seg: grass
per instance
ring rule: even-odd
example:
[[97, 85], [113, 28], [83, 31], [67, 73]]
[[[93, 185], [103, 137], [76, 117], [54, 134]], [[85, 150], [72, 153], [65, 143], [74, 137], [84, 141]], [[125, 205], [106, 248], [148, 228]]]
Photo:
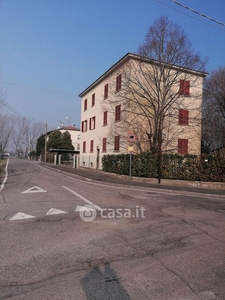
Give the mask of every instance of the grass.
[[5, 168], [7, 160], [5, 159], [1, 160], [0, 161], [0, 175], [2, 171], [4, 168]]

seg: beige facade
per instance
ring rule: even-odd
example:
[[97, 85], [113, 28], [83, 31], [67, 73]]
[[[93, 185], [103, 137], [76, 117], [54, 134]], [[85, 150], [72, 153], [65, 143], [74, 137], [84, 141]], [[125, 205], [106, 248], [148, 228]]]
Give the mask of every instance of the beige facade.
[[[79, 95], [81, 98], [81, 134], [80, 157], [80, 166], [94, 168], [102, 168], [101, 159], [106, 154], [115, 154], [128, 153], [130, 144], [127, 137], [130, 132], [134, 133], [136, 137], [135, 143], [132, 144], [134, 153], [150, 150], [151, 146], [148, 137], [150, 136], [149, 129], [154, 122], [156, 112], [149, 103], [148, 93], [151, 92], [150, 101], [158, 101], [158, 95], [154, 98], [158, 91], [154, 86], [151, 87], [152, 78], [148, 75], [155, 73], [157, 69], [157, 62], [144, 59], [139, 56], [128, 53]], [[161, 129], [162, 137], [162, 150], [166, 152], [172, 152], [184, 154], [187, 153], [199, 155], [201, 144], [201, 118], [202, 86], [203, 78], [207, 74], [190, 70], [179, 70], [179, 67], [168, 66], [169, 73], [173, 80], [169, 90], [171, 93], [171, 102], [169, 106], [167, 101], [159, 107], [168, 106], [165, 111]], [[161, 94], [163, 90], [163, 84], [158, 88]], [[148, 124], [152, 119], [151, 126]]]

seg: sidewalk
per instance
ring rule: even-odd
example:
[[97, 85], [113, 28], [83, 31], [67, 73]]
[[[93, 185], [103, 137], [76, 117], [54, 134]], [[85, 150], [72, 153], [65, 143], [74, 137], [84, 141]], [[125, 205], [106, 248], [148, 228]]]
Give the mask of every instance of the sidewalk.
[[[139, 178], [133, 177], [129, 178], [128, 176], [113, 174], [104, 172], [100, 170], [84, 168], [75, 169], [69, 166], [59, 165], [54, 165], [50, 163], [46, 163], [40, 162], [40, 165], [55, 169], [59, 171], [69, 173], [86, 179], [104, 183], [108, 183], [118, 185], [125, 185], [131, 187], [136, 187], [151, 188], [170, 192], [174, 191], [183, 193], [187, 192], [201, 195], [202, 194], [215, 197], [224, 198], [225, 200], [225, 183], [206, 183], [207, 188], [199, 186], [189, 186], [193, 184], [198, 185], [194, 182], [167, 180], [162, 180], [162, 184], [158, 184], [156, 179]], [[201, 185], [201, 183], [198, 184]]]

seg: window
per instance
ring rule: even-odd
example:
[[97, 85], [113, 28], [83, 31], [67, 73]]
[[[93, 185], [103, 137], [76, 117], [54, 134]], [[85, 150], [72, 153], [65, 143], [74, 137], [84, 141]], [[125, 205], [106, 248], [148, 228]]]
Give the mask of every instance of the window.
[[103, 114], [103, 126], [106, 126], [107, 124], [107, 112], [106, 110]]
[[107, 83], [104, 87], [104, 99], [108, 98], [108, 85]]
[[114, 141], [114, 151], [119, 151], [120, 145], [120, 136], [115, 136]]
[[86, 141], [83, 141], [83, 151], [85, 154], [86, 150]]
[[85, 99], [84, 102], [84, 110], [87, 110], [87, 99]]
[[106, 152], [106, 150], [107, 138], [103, 138], [102, 152]]
[[189, 121], [189, 111], [184, 109], [179, 109], [178, 124], [181, 125], [188, 125]]
[[179, 89], [180, 95], [189, 96], [190, 94], [190, 81], [184, 80], [180, 80], [180, 91]]
[[91, 140], [90, 143], [90, 152], [93, 152], [94, 146], [94, 140]]
[[91, 117], [93, 118], [90, 118], [89, 125], [89, 129], [91, 130], [95, 129], [95, 117]]
[[188, 152], [188, 139], [178, 139], [178, 153], [181, 154], [187, 154]]
[[121, 74], [117, 76], [116, 79], [116, 91], [119, 91], [121, 88], [121, 78], [122, 78]]
[[83, 121], [82, 122], [82, 132], [86, 132], [87, 130], [87, 120]]
[[80, 151], [80, 144], [77, 145], [77, 150]]
[[120, 121], [121, 115], [121, 105], [117, 105], [115, 108], [115, 121]]
[[92, 106], [95, 106], [95, 94], [96, 93], [92, 94]]

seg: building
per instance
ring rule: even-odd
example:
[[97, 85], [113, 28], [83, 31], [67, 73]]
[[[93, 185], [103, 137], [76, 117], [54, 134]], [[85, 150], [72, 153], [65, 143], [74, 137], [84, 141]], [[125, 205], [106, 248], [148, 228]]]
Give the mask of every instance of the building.
[[[157, 143], [161, 143], [163, 152], [170, 152], [184, 154], [188, 153], [199, 155], [201, 147], [201, 117], [202, 89], [203, 79], [207, 74], [202, 72], [166, 64], [163, 65], [156, 61], [133, 54], [128, 53], [82, 92], [80, 93], [81, 101], [81, 135], [80, 166], [94, 168], [102, 168], [101, 159], [106, 154], [110, 154], [129, 153], [131, 144], [128, 140], [129, 133], [135, 136], [135, 141], [132, 145], [134, 154], [158, 148]], [[158, 84], [154, 85], [155, 76], [157, 77]]]
[[63, 133], [67, 131], [69, 132], [71, 137], [72, 143], [73, 147], [74, 145], [74, 150], [80, 151], [80, 144], [81, 134], [80, 129], [79, 129], [74, 126], [64, 126], [61, 128], [59, 128], [60, 132]]
[[49, 135], [53, 132], [57, 130], [58, 130], [62, 133], [69, 132], [69, 133], [71, 137], [73, 147], [74, 145], [74, 150], [79, 151], [80, 151], [80, 144], [81, 134], [80, 129], [79, 129], [74, 126], [64, 126], [55, 130], [50, 131], [46, 134], [48, 135], [47, 140], [49, 139]]

